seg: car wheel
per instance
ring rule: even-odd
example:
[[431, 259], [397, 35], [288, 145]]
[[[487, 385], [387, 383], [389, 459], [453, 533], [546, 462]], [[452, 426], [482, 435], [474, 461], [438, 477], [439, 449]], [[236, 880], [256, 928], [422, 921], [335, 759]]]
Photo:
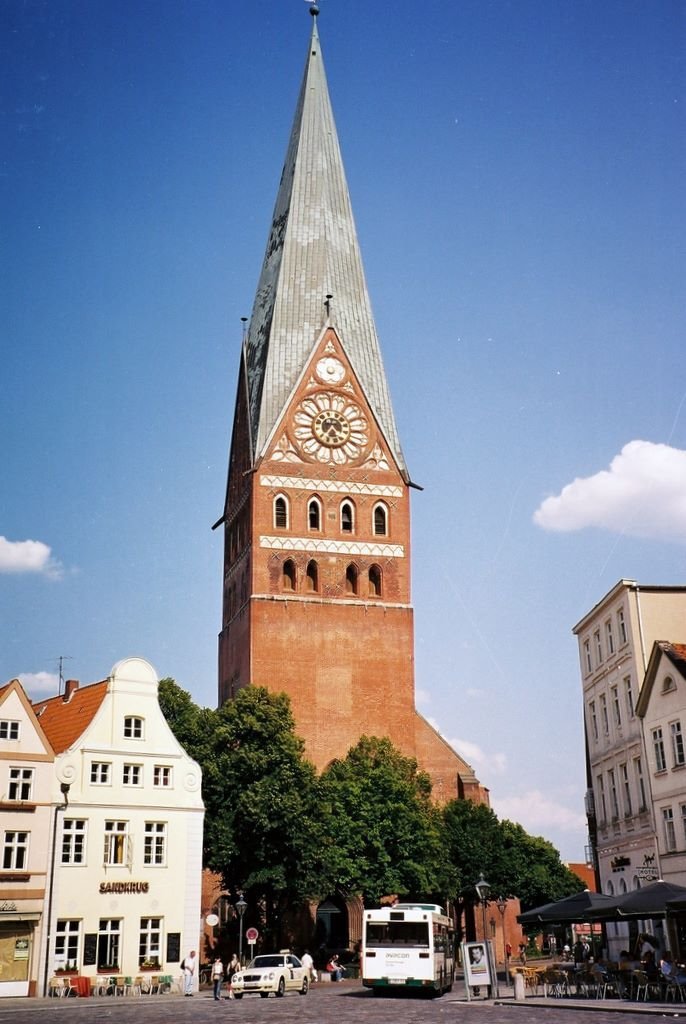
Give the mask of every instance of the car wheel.
[[307, 995], [309, 988], [309, 982], [307, 977], [304, 976], [302, 986], [300, 990], [300, 994], [304, 996]]
[[283, 977], [280, 977], [278, 984], [278, 988], [276, 994], [277, 997], [283, 997], [285, 993], [285, 981]]
[[261, 998], [265, 999], [269, 997], [269, 993], [267, 992], [263, 992], [259, 994]]

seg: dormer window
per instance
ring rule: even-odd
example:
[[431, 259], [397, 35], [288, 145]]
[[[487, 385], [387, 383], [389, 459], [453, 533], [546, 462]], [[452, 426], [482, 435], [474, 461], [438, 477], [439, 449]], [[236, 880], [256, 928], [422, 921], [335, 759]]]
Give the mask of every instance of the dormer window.
[[321, 508], [319, 500], [316, 498], [311, 498], [308, 504], [308, 528], [312, 531], [319, 531], [321, 528]]
[[374, 508], [373, 515], [373, 532], [375, 536], [386, 536], [388, 532], [388, 515], [386, 506], [382, 503], [378, 503]]
[[140, 739], [144, 739], [144, 731], [143, 726], [144, 722], [143, 718], [136, 716], [128, 716], [124, 718], [124, 738]]
[[349, 501], [344, 501], [341, 506], [340, 514], [341, 518], [341, 532], [353, 533], [354, 529], [354, 509], [353, 504]]
[[285, 496], [279, 495], [274, 500], [274, 526], [278, 529], [287, 529], [289, 524], [288, 507], [288, 502]]

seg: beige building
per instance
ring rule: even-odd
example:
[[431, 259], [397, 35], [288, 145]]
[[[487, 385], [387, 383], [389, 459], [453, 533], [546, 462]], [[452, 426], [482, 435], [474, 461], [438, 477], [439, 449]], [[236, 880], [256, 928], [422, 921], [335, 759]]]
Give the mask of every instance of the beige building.
[[19, 681], [15, 679], [0, 689], [0, 840], [2, 844], [0, 878], [0, 997], [34, 995], [37, 990], [40, 968], [40, 953], [47, 894], [49, 890], [52, 843], [52, 799], [54, 772], [54, 752]]
[[[601, 892], [618, 896], [660, 876], [661, 868], [652, 797], [656, 769], [645, 744], [641, 720], [637, 713], [639, 696], [653, 644], [666, 636], [683, 636], [686, 626], [686, 587], [644, 586], [630, 580], [620, 580], [572, 630], [578, 639], [584, 706], [587, 768], [587, 812], [591, 850]], [[625, 939], [625, 926], [609, 927], [610, 952]]]
[[686, 644], [674, 644], [662, 641], [654, 644], [637, 706], [637, 713], [643, 724], [648, 767], [651, 781], [660, 876], [666, 881], [686, 886]]
[[82, 976], [120, 975], [132, 978], [149, 971], [178, 977], [180, 961], [187, 952], [198, 947], [200, 931], [203, 816], [200, 767], [186, 753], [171, 732], [158, 704], [158, 678], [151, 664], [136, 658], [120, 662], [105, 681], [82, 687], [74, 680], [66, 682], [64, 695], [34, 703], [36, 716], [56, 753], [52, 799], [59, 806], [53, 906], [46, 927], [41, 993], [56, 970], [66, 968]]

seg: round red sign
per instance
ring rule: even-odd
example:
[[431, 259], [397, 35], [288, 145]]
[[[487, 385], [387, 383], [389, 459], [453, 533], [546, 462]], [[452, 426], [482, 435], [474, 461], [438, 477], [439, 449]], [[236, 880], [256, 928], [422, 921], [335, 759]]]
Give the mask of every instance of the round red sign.
[[246, 931], [246, 939], [249, 944], [253, 944], [257, 941], [259, 933], [257, 929], [253, 927], [249, 927]]

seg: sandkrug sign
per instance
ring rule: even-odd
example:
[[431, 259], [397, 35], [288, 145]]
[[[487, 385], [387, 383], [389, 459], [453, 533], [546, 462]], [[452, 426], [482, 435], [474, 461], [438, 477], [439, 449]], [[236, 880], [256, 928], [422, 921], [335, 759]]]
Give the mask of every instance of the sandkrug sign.
[[118, 894], [141, 893], [147, 893], [149, 890], [149, 882], [101, 882], [99, 886], [99, 894]]

